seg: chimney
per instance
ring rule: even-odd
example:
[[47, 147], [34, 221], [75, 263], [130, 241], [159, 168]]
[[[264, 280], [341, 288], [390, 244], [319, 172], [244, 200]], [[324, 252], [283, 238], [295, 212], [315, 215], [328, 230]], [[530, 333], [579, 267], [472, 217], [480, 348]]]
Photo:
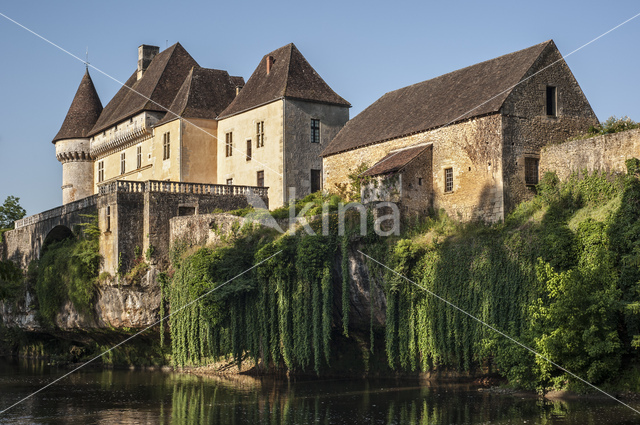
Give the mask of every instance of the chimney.
[[238, 95], [243, 87], [241, 86], [237, 86], [235, 87], [236, 91], [236, 96]]
[[159, 47], [155, 46], [145, 45], [143, 44], [138, 47], [138, 59], [137, 76], [137, 80], [140, 80], [154, 57], [159, 53]]
[[267, 74], [269, 74], [271, 70], [271, 68], [275, 62], [275, 60], [272, 56], [268, 55], [266, 59], [266, 70]]

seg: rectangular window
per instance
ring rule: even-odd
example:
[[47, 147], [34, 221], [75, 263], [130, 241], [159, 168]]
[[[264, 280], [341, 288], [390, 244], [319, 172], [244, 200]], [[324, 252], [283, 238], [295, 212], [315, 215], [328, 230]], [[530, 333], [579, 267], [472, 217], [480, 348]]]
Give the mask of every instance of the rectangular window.
[[256, 147], [259, 148], [264, 146], [264, 121], [261, 121], [256, 123]]
[[140, 146], [138, 146], [136, 152], [136, 156], [137, 162], [136, 160], [137, 168], [138, 169], [140, 169], [142, 166], [142, 147]]
[[233, 185], [233, 178], [230, 178], [226, 180], [226, 184], [229, 185]]
[[311, 119], [311, 137], [310, 141], [313, 143], [320, 143], [320, 120], [318, 119]]
[[316, 169], [312, 169], [311, 168], [310, 173], [311, 193], [314, 193], [322, 189], [321, 185], [322, 186], [321, 170]]
[[170, 158], [170, 133], [168, 132], [163, 134], [163, 160], [166, 160]]
[[445, 170], [445, 192], [452, 192], [453, 190], [453, 170], [452, 168], [448, 168], [446, 169]]
[[125, 152], [122, 152], [120, 156], [120, 174], [124, 174], [126, 170], [126, 167]]
[[110, 230], [111, 219], [110, 206], [107, 206], [106, 209], [106, 232], [109, 232]]
[[525, 157], [525, 181], [526, 185], [534, 185], [538, 184], [539, 178], [539, 159], [535, 158], [531, 158]]
[[251, 139], [248, 139], [246, 142], [246, 161], [250, 161], [252, 158], [252, 143]]
[[99, 161], [98, 164], [98, 182], [103, 182], [104, 180], [104, 161]]
[[260, 187], [264, 187], [264, 171], [258, 171], [257, 174], [257, 186]]
[[231, 157], [233, 152], [233, 147], [232, 132], [228, 132], [225, 136], [226, 156], [227, 157]]
[[557, 88], [553, 86], [546, 86], [546, 110], [547, 116], [557, 116]]

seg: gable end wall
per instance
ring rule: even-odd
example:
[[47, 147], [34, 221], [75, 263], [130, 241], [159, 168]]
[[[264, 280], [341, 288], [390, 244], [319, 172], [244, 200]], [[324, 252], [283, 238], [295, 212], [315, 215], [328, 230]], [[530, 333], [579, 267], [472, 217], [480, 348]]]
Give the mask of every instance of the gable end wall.
[[[568, 138], [585, 131], [592, 125], [597, 124], [597, 118], [577, 81], [555, 46], [551, 45], [546, 48], [528, 72], [524, 78], [531, 77], [515, 87], [503, 105], [503, 151], [504, 191], [505, 213], [512, 211], [517, 204], [532, 197], [534, 192], [525, 185], [525, 157], [539, 158], [542, 147], [550, 143], [558, 143]], [[557, 116], [546, 116], [546, 86], [557, 86]]]

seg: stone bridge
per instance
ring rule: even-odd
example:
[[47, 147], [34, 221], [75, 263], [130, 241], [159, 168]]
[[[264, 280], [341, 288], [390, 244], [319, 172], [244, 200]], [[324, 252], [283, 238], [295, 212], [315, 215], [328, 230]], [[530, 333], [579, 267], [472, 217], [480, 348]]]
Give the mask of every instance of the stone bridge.
[[30, 261], [39, 258], [43, 247], [47, 244], [64, 239], [72, 234], [73, 229], [80, 224], [89, 221], [84, 215], [97, 213], [98, 194], [37, 214], [24, 218], [15, 222], [15, 229], [4, 233], [2, 245], [4, 253], [3, 257], [16, 263], [26, 268]]
[[268, 207], [268, 187], [261, 187], [158, 181], [117, 181], [105, 182], [98, 186], [98, 194], [16, 221], [14, 230], [4, 233], [0, 249], [0, 259], [11, 260], [25, 269], [32, 260], [39, 258], [43, 248], [49, 243], [64, 239], [75, 232], [75, 226], [88, 221], [86, 214], [97, 214], [101, 231], [100, 242], [100, 252], [103, 257], [102, 270], [114, 275], [130, 268], [136, 260], [136, 252], [155, 253], [150, 264], [161, 264], [164, 269], [168, 264], [169, 242], [170, 238], [169, 220], [175, 216], [194, 215], [244, 208], [257, 199], [258, 203]]

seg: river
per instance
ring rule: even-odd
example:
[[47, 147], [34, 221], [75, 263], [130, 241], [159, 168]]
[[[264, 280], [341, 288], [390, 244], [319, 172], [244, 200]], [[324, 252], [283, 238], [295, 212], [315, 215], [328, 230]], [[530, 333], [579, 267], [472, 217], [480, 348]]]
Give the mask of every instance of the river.
[[[204, 377], [172, 372], [86, 368], [73, 374], [0, 415], [0, 424], [253, 424], [501, 424], [640, 424], [640, 415], [614, 401], [602, 400], [549, 401], [529, 396], [503, 395], [481, 391], [469, 385], [439, 384], [421, 385], [413, 380], [390, 380], [300, 379], [294, 380], [258, 379], [246, 376]], [[0, 358], [0, 412], [70, 370], [52, 366], [43, 361]], [[635, 409], [640, 403], [633, 403]]]

